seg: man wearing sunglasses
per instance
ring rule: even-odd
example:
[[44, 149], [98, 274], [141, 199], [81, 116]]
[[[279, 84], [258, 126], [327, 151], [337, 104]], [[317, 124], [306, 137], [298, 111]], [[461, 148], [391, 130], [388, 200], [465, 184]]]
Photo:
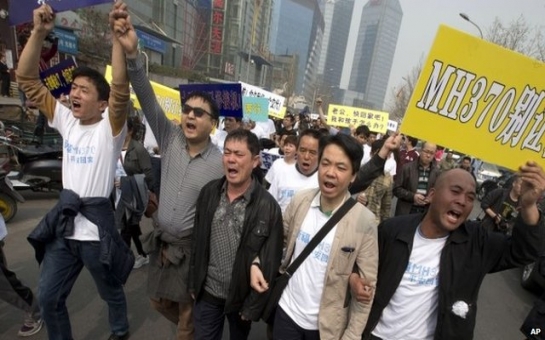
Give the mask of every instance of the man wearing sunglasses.
[[169, 120], [159, 105], [146, 74], [145, 63], [138, 51], [138, 39], [127, 12], [124, 35], [118, 38], [126, 55], [129, 78], [148, 122], [161, 150], [161, 192], [159, 208], [156, 218], [157, 226], [144, 242], [144, 249], [150, 256], [148, 284], [148, 292], [153, 307], [169, 320], [177, 325], [177, 339], [193, 340], [192, 306], [193, 302], [187, 290], [189, 266], [192, 245], [191, 236], [193, 231], [196, 202], [201, 188], [210, 181], [221, 177], [223, 173], [221, 151], [210, 141], [210, 133], [218, 123], [219, 109], [213, 99], [206, 93], [193, 93], [184, 98], [181, 119], [181, 124], [177, 125]]

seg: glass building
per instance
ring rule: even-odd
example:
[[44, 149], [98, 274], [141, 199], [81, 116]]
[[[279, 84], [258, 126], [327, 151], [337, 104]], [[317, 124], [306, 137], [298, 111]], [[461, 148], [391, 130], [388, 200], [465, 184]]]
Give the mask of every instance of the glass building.
[[304, 94], [306, 98], [312, 97], [316, 80], [324, 27], [323, 17], [317, 0], [278, 0], [273, 3], [270, 37], [269, 44], [271, 52], [277, 55], [296, 55], [298, 58], [298, 69], [297, 76], [295, 80], [295, 94]]
[[362, 97], [357, 101], [373, 106], [367, 108], [382, 109], [394, 56], [403, 13], [400, 5], [399, 0], [369, 0], [363, 8], [356, 46], [355, 54], [348, 89], [360, 93]]

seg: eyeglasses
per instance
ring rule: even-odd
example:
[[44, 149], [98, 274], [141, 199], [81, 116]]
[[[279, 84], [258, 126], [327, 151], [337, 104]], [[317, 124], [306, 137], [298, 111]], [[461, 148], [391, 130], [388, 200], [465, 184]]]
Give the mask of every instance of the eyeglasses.
[[422, 150], [422, 152], [426, 154], [431, 155], [435, 154], [435, 151], [429, 150]]
[[209, 115], [212, 119], [213, 118], [215, 117], [209, 112], [201, 108], [197, 107], [193, 107], [187, 104], [184, 104], [182, 107], [182, 113], [187, 115], [188, 114], [192, 111], [195, 116], [196, 117], [200, 118], [201, 117], [205, 114]]

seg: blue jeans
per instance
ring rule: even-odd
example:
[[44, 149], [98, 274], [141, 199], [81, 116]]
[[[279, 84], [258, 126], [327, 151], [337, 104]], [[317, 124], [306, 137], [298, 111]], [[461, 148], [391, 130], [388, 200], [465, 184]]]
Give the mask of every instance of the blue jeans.
[[65, 340], [72, 339], [71, 327], [68, 312], [66, 306], [66, 300], [79, 274], [84, 266], [88, 269], [95, 283], [100, 296], [109, 305], [109, 322], [112, 333], [120, 336], [126, 334], [129, 329], [127, 314], [127, 305], [122, 285], [116, 282], [107, 269], [99, 260], [100, 256], [100, 242], [79, 241], [57, 238], [47, 245], [40, 276], [38, 294], [42, 316], [45, 322], [50, 340], [59, 339]]

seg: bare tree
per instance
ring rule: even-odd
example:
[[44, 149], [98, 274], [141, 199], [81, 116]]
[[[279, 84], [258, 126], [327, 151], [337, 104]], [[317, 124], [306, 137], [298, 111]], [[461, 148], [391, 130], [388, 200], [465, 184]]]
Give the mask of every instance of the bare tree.
[[78, 14], [84, 23], [84, 29], [78, 32], [78, 42], [79, 50], [78, 61], [82, 61], [83, 63], [102, 67], [104, 65], [110, 63], [111, 41], [111, 33], [108, 22], [108, 13], [98, 6], [96, 7], [88, 7], [77, 10]]
[[404, 115], [410, 99], [417, 81], [419, 77], [423, 67], [423, 55], [418, 64], [412, 68], [410, 72], [406, 76], [402, 78], [403, 81], [399, 84], [391, 89], [391, 96], [393, 99], [388, 108], [391, 115], [391, 119], [398, 121], [402, 119]]
[[497, 17], [490, 27], [486, 30], [485, 39], [496, 44], [512, 50], [537, 59], [541, 61], [545, 61], [545, 40], [539, 26], [530, 27], [522, 14], [519, 18], [506, 25], [499, 19]]

